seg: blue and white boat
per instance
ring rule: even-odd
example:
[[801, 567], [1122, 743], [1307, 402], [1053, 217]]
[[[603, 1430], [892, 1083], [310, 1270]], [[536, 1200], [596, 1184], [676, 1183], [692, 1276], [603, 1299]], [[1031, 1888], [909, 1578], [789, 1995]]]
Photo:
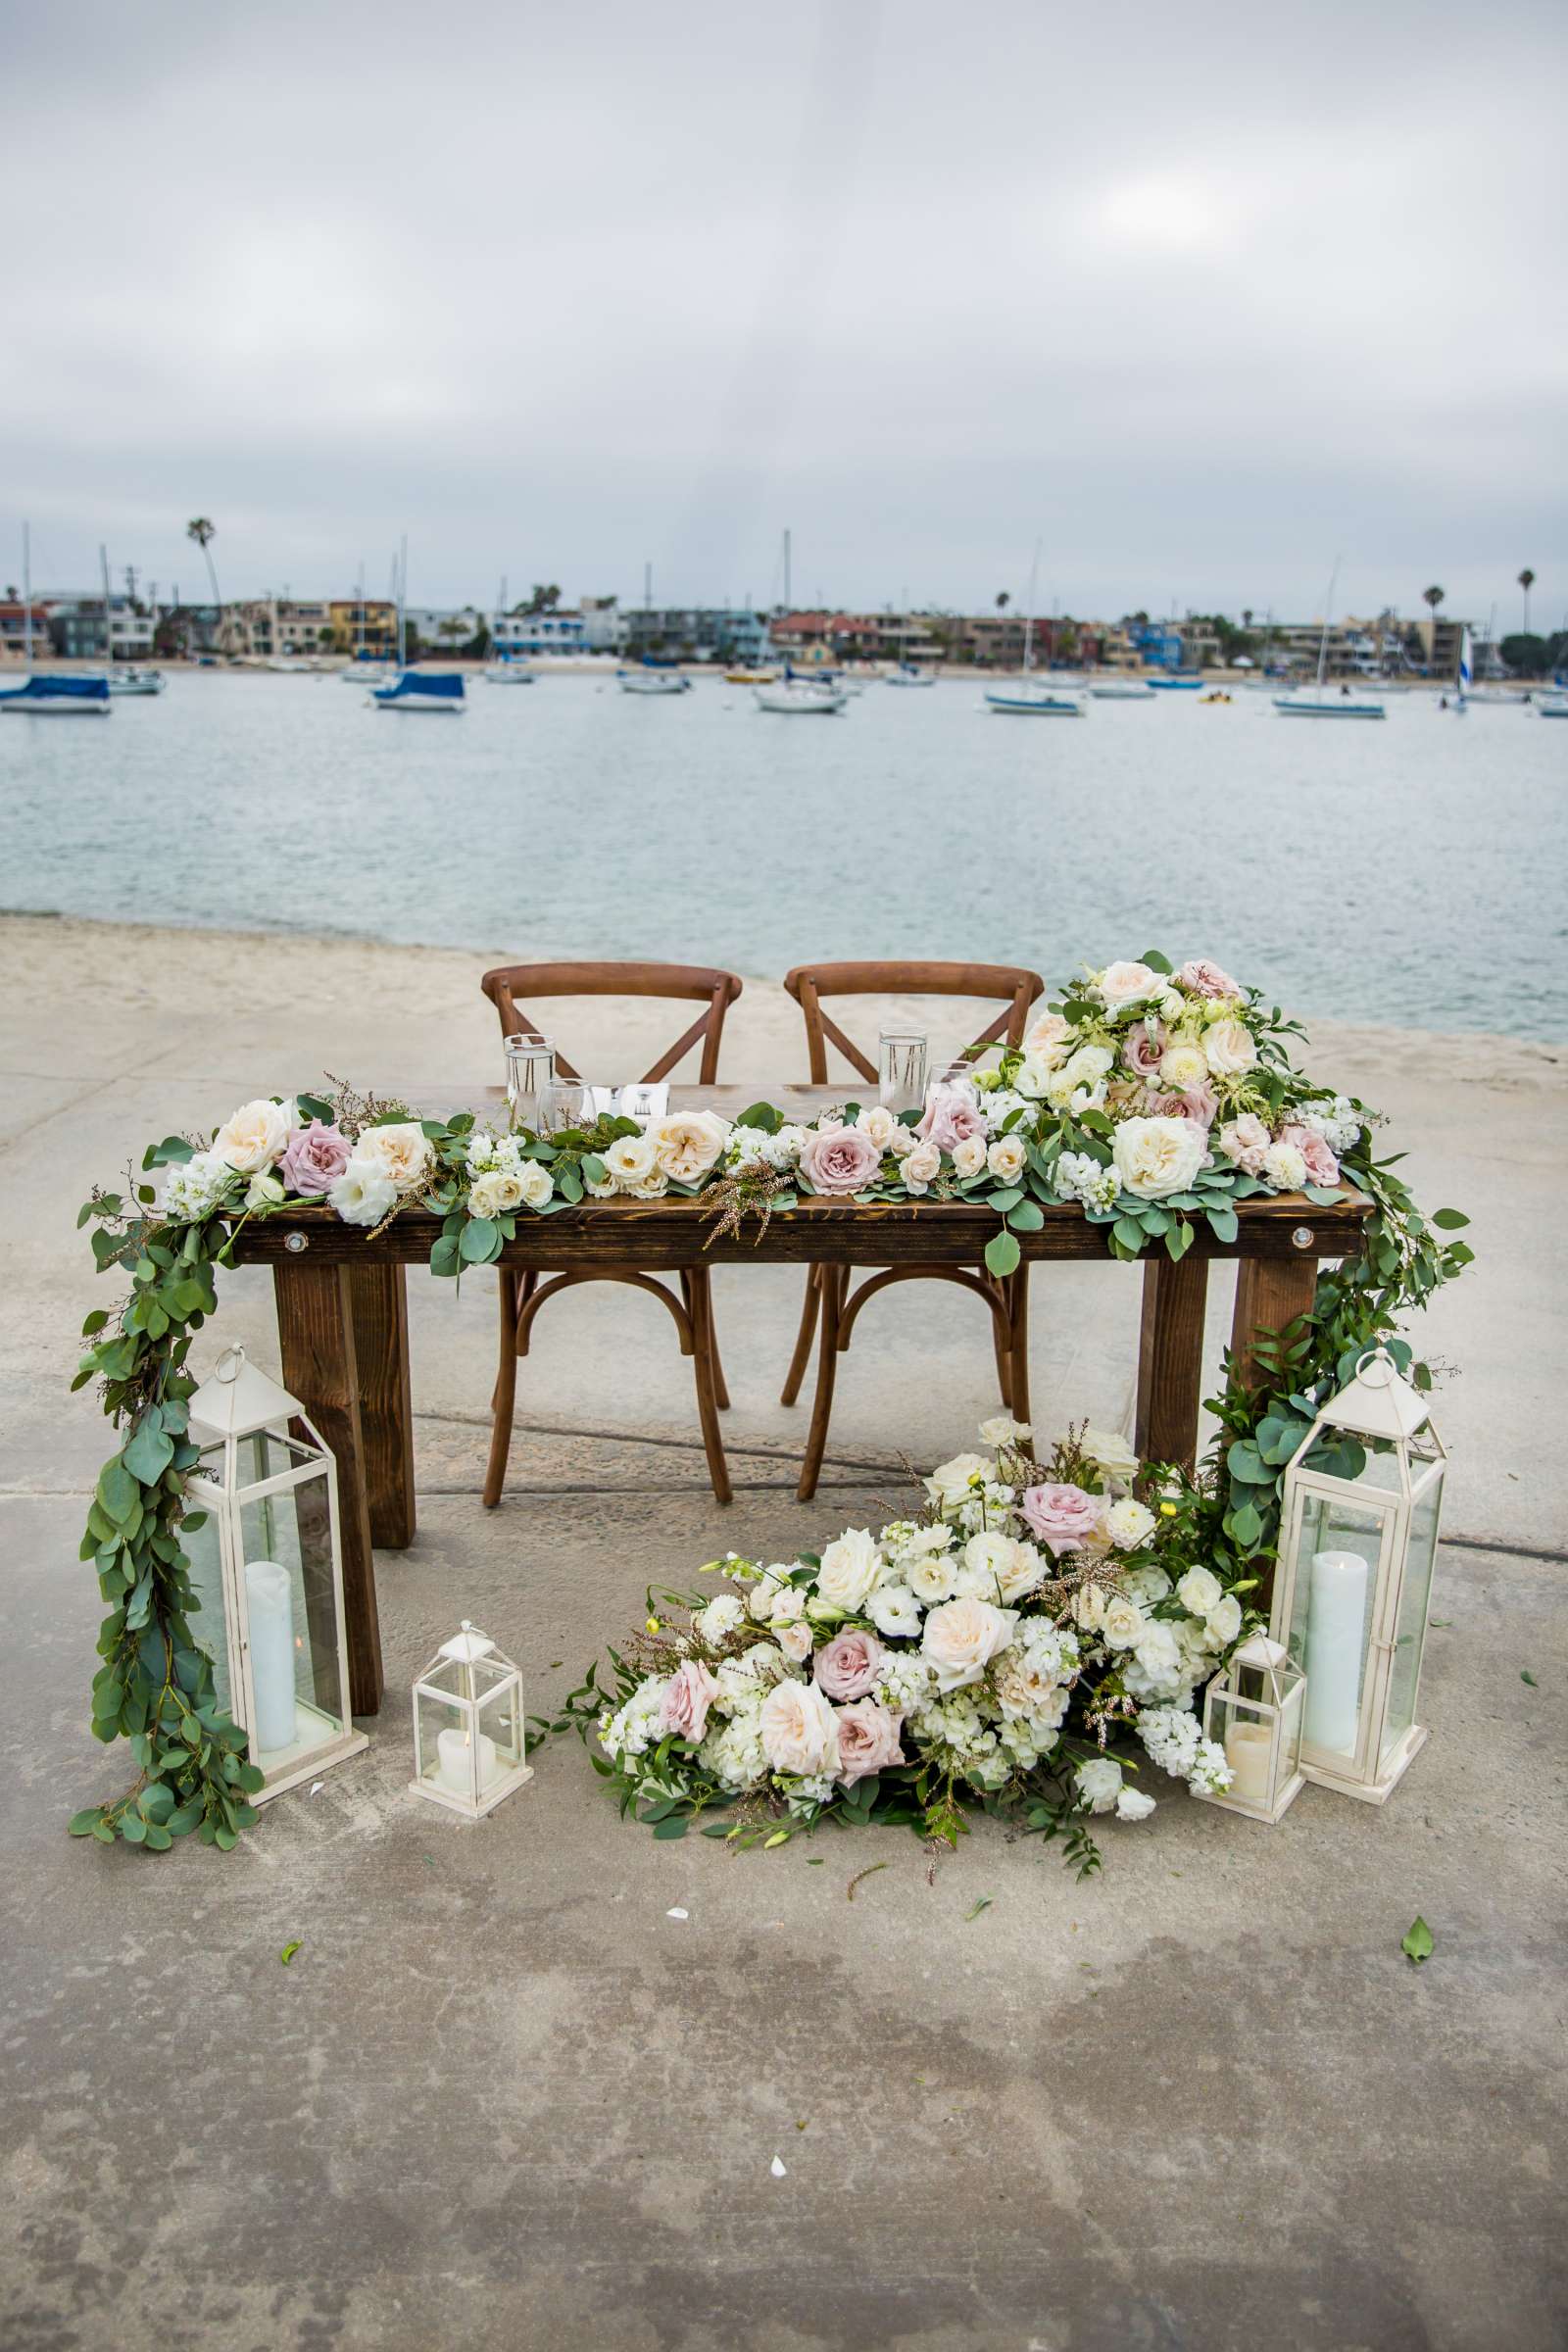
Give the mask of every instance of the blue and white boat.
[[692, 681], [681, 671], [662, 666], [646, 660], [640, 668], [617, 668], [616, 679], [621, 691], [646, 696], [673, 696], [691, 691]]
[[1146, 680], [1129, 678], [1093, 683], [1088, 690], [1093, 698], [1099, 700], [1153, 700], [1153, 686]]
[[441, 712], [460, 715], [465, 708], [465, 680], [462, 672], [425, 672], [409, 668], [399, 673], [391, 684], [373, 690], [369, 699], [378, 709], [401, 712]]
[[1337, 558], [1330, 578], [1321, 638], [1314, 691], [1274, 697], [1274, 708], [1283, 715], [1334, 719], [1382, 720], [1387, 716], [1383, 701], [1354, 695], [1344, 685], [1335, 695], [1325, 692], [1326, 658], [1339, 566]]
[[1200, 673], [1172, 672], [1151, 676], [1147, 682], [1152, 690], [1164, 692], [1198, 692], [1203, 683]]
[[105, 677], [77, 675], [44, 676], [30, 673], [21, 687], [0, 692], [0, 710], [7, 713], [45, 716], [108, 715], [114, 707], [109, 684]]
[[1084, 715], [1083, 704], [1078, 697], [1055, 692], [1044, 683], [1034, 683], [1026, 677], [1003, 689], [986, 691], [985, 701], [991, 710], [1006, 714], [1052, 715]]
[[1568, 693], [1553, 693], [1543, 696], [1536, 706], [1540, 716], [1545, 718], [1568, 719]]
[[914, 663], [901, 662], [898, 667], [887, 674], [885, 682], [891, 686], [903, 688], [916, 688], [935, 686], [936, 677], [934, 669], [921, 667]]

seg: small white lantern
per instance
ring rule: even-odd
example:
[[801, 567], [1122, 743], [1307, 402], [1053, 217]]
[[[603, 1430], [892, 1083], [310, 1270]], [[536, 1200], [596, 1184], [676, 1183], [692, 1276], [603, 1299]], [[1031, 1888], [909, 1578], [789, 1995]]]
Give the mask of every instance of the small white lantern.
[[526, 1762], [521, 1674], [470, 1621], [464, 1621], [459, 1635], [441, 1645], [436, 1657], [413, 1684], [416, 1774], [413, 1790], [471, 1820], [478, 1820], [534, 1776]]
[[[1307, 1677], [1300, 1766], [1307, 1779], [1370, 1802], [1383, 1803], [1428, 1737], [1414, 1719], [1438, 1539], [1446, 1454], [1421, 1395], [1402, 1378], [1388, 1350], [1380, 1347], [1363, 1356], [1349, 1384], [1321, 1410], [1285, 1475], [1271, 1631]], [[1333, 1469], [1313, 1460], [1327, 1448], [1338, 1463]]]
[[1277, 1823], [1305, 1784], [1300, 1762], [1305, 1677], [1290, 1661], [1284, 1645], [1259, 1634], [1239, 1644], [1226, 1669], [1210, 1682], [1204, 1698], [1203, 1736], [1221, 1744], [1233, 1777], [1230, 1788], [1222, 1792], [1194, 1791], [1206, 1801], [1267, 1823]]
[[201, 1450], [188, 1482], [189, 1504], [209, 1513], [204, 1525], [180, 1532], [198, 1608], [190, 1630], [212, 1661], [218, 1702], [249, 1735], [250, 1760], [266, 1775], [257, 1805], [369, 1744], [350, 1719], [335, 1460], [296, 1399], [232, 1348], [189, 1401], [190, 1439]]

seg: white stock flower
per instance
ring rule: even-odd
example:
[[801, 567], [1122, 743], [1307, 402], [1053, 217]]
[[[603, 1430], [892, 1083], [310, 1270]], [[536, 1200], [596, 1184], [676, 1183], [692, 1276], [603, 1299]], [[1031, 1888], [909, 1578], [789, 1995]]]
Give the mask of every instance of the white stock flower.
[[215, 1151], [195, 1153], [188, 1161], [172, 1167], [167, 1178], [163, 1203], [166, 1214], [174, 1220], [194, 1222], [210, 1214], [228, 1195], [236, 1178], [232, 1164]]
[[1106, 1814], [1115, 1808], [1123, 1784], [1121, 1766], [1109, 1757], [1092, 1757], [1079, 1764], [1074, 1775], [1080, 1792], [1092, 1814]]
[[327, 1195], [330, 1204], [342, 1220], [354, 1225], [371, 1227], [379, 1224], [398, 1203], [401, 1197], [396, 1185], [381, 1166], [368, 1161], [356, 1151]]
[[1176, 1592], [1183, 1607], [1194, 1617], [1205, 1620], [1224, 1592], [1220, 1582], [1208, 1568], [1195, 1565], [1177, 1582]]
[[211, 1150], [238, 1173], [252, 1175], [270, 1170], [287, 1146], [296, 1105], [291, 1102], [283, 1104], [260, 1099], [240, 1106], [215, 1134]]
[[879, 1586], [871, 1592], [865, 1605], [866, 1613], [879, 1632], [891, 1639], [912, 1640], [919, 1635], [921, 1623], [920, 1605], [910, 1588], [903, 1583]]
[[1105, 1527], [1111, 1543], [1117, 1549], [1130, 1550], [1144, 1544], [1154, 1529], [1155, 1521], [1153, 1513], [1133, 1497], [1128, 1496], [1112, 1504], [1105, 1515]]
[[935, 1671], [939, 1690], [953, 1690], [977, 1682], [990, 1660], [1009, 1642], [1015, 1615], [978, 1598], [958, 1597], [931, 1609], [924, 1621], [921, 1651]]
[[1256, 1046], [1250, 1031], [1243, 1021], [1233, 1016], [1214, 1021], [1204, 1032], [1203, 1051], [1209, 1071], [1218, 1077], [1241, 1074], [1253, 1067], [1257, 1060]]
[[848, 1530], [824, 1548], [816, 1577], [816, 1596], [828, 1606], [850, 1613], [858, 1612], [882, 1577], [883, 1565], [878, 1548], [868, 1530]]
[[433, 1160], [432, 1146], [417, 1122], [391, 1122], [363, 1130], [350, 1164], [352, 1168], [355, 1159], [383, 1176], [401, 1197], [416, 1193], [425, 1181]]
[[1014, 1184], [1023, 1174], [1026, 1163], [1026, 1146], [1016, 1132], [994, 1137], [986, 1151], [986, 1162], [991, 1174], [1002, 1184]]
[[1153, 1200], [1189, 1189], [1202, 1167], [1207, 1154], [1207, 1132], [1189, 1119], [1160, 1117], [1131, 1117], [1117, 1127], [1112, 1148], [1115, 1167], [1124, 1189], [1136, 1198]]

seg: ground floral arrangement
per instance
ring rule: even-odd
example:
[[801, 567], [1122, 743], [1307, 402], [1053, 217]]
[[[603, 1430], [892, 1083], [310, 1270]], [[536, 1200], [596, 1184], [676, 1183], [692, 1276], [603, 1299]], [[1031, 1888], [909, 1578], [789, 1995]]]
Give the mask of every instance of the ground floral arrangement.
[[902, 1826], [951, 1844], [963, 1827], [966, 1799], [1065, 1846], [1082, 1874], [1100, 1863], [1085, 1817], [1108, 1812], [1136, 1821], [1154, 1811], [1131, 1748], [1199, 1789], [1223, 1790], [1231, 1780], [1222, 1748], [1202, 1738], [1193, 1700], [1247, 1630], [1256, 1573], [1224, 1578], [1204, 1562], [1210, 1547], [1204, 1492], [1176, 1472], [1141, 1463], [1122, 1438], [1077, 1427], [1039, 1459], [1030, 1428], [1004, 1416], [980, 1425], [985, 1452], [961, 1451], [925, 1478], [915, 1509], [880, 1530], [848, 1529], [820, 1552], [765, 1565], [731, 1554], [710, 1566], [736, 1588], [710, 1599], [650, 1592], [646, 1625], [569, 1698], [564, 1718], [598, 1740], [597, 1767], [658, 1837], [673, 1838], [714, 1806], [736, 1812], [704, 1834], [772, 1846], [824, 1819]]
[[[1196, 1485], [1163, 1493], [1194, 1560], [1232, 1598], [1268, 1573], [1278, 1525], [1278, 1482], [1320, 1398], [1380, 1339], [1412, 1368], [1395, 1322], [1469, 1262], [1457, 1210], [1424, 1217], [1373, 1143], [1374, 1112], [1295, 1070], [1288, 1047], [1300, 1028], [1210, 962], [1145, 954], [1073, 978], [1015, 1049], [988, 1048], [905, 1115], [852, 1102], [799, 1125], [760, 1102], [732, 1123], [706, 1109], [639, 1121], [612, 1115], [553, 1135], [484, 1125], [468, 1111], [434, 1120], [350, 1089], [249, 1102], [210, 1136], [171, 1136], [149, 1149], [122, 1192], [96, 1191], [81, 1210], [99, 1269], [129, 1275], [130, 1295], [117, 1309], [92, 1312], [74, 1387], [95, 1383], [123, 1442], [101, 1473], [82, 1544], [108, 1603], [91, 1712], [97, 1737], [128, 1739], [139, 1778], [122, 1796], [75, 1815], [73, 1832], [164, 1849], [184, 1833], [226, 1847], [252, 1819], [259, 1781], [243, 1733], [217, 1706], [210, 1662], [189, 1628], [194, 1607], [180, 1536], [195, 1450], [187, 1432], [189, 1344], [216, 1310], [216, 1275], [245, 1220], [315, 1205], [372, 1235], [416, 1209], [440, 1218], [430, 1268], [448, 1276], [496, 1260], [522, 1219], [592, 1201], [612, 1215], [626, 1202], [693, 1199], [718, 1238], [812, 1200], [969, 1201], [997, 1214], [985, 1263], [1004, 1277], [1050, 1206], [1074, 1204], [1123, 1259], [1157, 1246], [1179, 1260], [1201, 1219], [1222, 1244], [1236, 1240], [1239, 1201], [1286, 1193], [1328, 1203], [1348, 1182], [1371, 1200], [1361, 1257], [1321, 1275], [1312, 1311], [1260, 1348], [1264, 1385], [1249, 1389], [1228, 1364], [1216, 1453]], [[1059, 1689], [1098, 1689], [1082, 1638], [1073, 1576], [1106, 1588], [1093, 1561], [1045, 1581], [1029, 1617], [1077, 1661]], [[939, 1760], [923, 1766], [941, 1817], [985, 1783]], [[1107, 1759], [1102, 1775], [1036, 1803], [1091, 1809], [1109, 1788]], [[1146, 1567], [1181, 1565], [1157, 1529]], [[1025, 1535], [1000, 1524], [961, 1531], [1017, 1542]], [[1074, 1485], [1057, 1458], [1034, 1483]], [[1012, 1607], [955, 1586], [952, 1601]], [[821, 1691], [789, 1673], [777, 1688]], [[917, 1741], [920, 1708], [902, 1715]], [[842, 1791], [834, 1810], [863, 1811]]]

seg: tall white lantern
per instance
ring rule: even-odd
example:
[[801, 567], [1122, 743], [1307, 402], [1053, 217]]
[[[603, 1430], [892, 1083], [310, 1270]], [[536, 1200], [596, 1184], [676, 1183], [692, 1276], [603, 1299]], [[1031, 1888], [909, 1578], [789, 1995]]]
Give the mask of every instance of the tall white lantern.
[[458, 1635], [445, 1642], [412, 1687], [416, 1771], [412, 1790], [470, 1820], [478, 1820], [534, 1776], [526, 1760], [521, 1674], [470, 1621], [464, 1621]]
[[[1385, 1801], [1428, 1737], [1416, 1721], [1417, 1694], [1437, 1546], [1446, 1456], [1422, 1396], [1402, 1378], [1386, 1348], [1365, 1354], [1349, 1384], [1321, 1410], [1286, 1471], [1271, 1633], [1306, 1676], [1300, 1768], [1307, 1779], [1375, 1804]], [[1326, 1452], [1338, 1460], [1336, 1469], [1312, 1460]]]
[[201, 1450], [189, 1480], [189, 1506], [209, 1513], [204, 1525], [180, 1532], [198, 1608], [190, 1624], [193, 1639], [212, 1660], [218, 1703], [249, 1734], [250, 1759], [266, 1777], [257, 1805], [369, 1745], [350, 1718], [335, 1459], [293, 1397], [235, 1348], [227, 1351], [189, 1401], [190, 1439]]

